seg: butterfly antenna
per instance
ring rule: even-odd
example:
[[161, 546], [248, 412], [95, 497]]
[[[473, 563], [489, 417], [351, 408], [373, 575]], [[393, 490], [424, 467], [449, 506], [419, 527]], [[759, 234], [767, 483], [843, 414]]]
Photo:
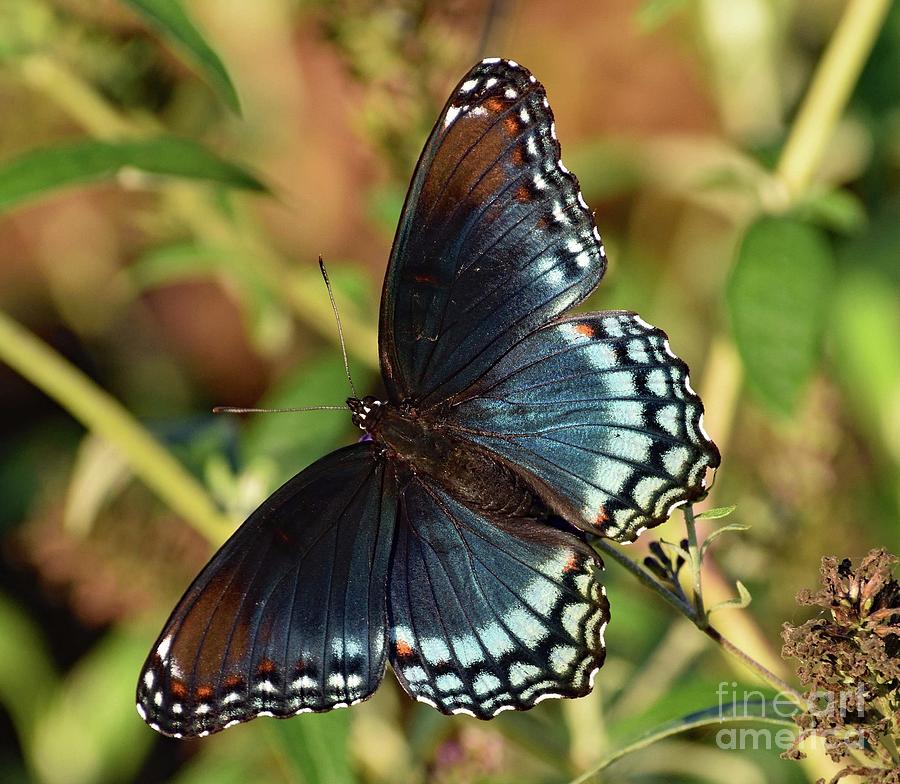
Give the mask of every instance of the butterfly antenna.
[[340, 411], [347, 411], [347, 406], [324, 405], [284, 408], [252, 408], [225, 406], [216, 406], [211, 411], [216, 414], [227, 413], [234, 414], [257, 413], [290, 413], [306, 411], [331, 410]]
[[335, 318], [337, 326], [341, 350], [346, 374], [354, 398], [359, 397], [352, 379], [349, 366], [348, 357], [346, 350], [341, 320], [331, 285], [329, 280], [324, 261], [321, 255], [318, 258], [321, 273], [323, 277], [328, 293], [331, 305]]

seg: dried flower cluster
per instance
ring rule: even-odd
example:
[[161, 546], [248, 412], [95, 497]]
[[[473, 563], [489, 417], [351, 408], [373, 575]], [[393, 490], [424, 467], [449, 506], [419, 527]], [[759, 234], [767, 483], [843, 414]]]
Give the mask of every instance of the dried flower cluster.
[[[824, 608], [819, 616], [799, 626], [786, 623], [783, 629], [783, 656], [798, 659], [798, 676], [807, 688], [807, 709], [797, 715], [796, 720], [801, 728], [797, 743], [811, 736], [821, 737], [831, 759], [846, 765], [831, 782], [852, 775], [861, 776], [869, 784], [900, 784], [900, 594], [900, 585], [893, 577], [892, 570], [898, 559], [882, 550], [872, 550], [854, 571], [850, 559], [822, 558], [822, 588], [817, 592], [803, 591], [797, 596], [798, 603]], [[786, 756], [797, 759], [803, 756], [796, 746]]]

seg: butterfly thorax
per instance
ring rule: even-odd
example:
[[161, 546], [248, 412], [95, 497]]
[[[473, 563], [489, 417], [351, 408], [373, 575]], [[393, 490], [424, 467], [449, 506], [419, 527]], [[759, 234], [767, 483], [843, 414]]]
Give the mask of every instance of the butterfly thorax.
[[376, 443], [382, 445], [398, 467], [400, 476], [420, 475], [434, 481], [471, 508], [494, 517], [524, 517], [541, 520], [549, 514], [546, 506], [520, 476], [487, 450], [475, 447], [455, 434], [452, 429], [433, 421], [410, 406], [399, 408], [386, 404], [380, 409], [369, 432]]

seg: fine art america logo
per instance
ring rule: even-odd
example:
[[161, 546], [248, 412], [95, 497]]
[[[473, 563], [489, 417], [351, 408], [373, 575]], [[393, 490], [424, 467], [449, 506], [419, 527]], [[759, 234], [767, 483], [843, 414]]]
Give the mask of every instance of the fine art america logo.
[[[842, 741], [863, 749], [864, 741], [862, 733], [835, 719], [860, 718], [865, 717], [865, 698], [863, 685], [840, 692], [822, 691], [811, 694], [804, 705], [799, 705], [788, 693], [780, 692], [770, 700], [761, 691], [749, 690], [738, 691], [738, 682], [719, 682], [717, 689], [719, 720], [730, 724], [745, 718], [748, 722], [770, 721], [776, 724], [788, 721], [801, 712], [819, 719], [824, 727], [843, 725], [840, 731]], [[736, 727], [726, 726], [717, 731], [715, 741], [719, 748], [729, 750], [755, 750], [759, 749], [789, 751], [794, 747], [797, 737], [796, 729], [785, 727]], [[827, 731], [819, 730], [814, 737], [820, 742], [824, 742]]]

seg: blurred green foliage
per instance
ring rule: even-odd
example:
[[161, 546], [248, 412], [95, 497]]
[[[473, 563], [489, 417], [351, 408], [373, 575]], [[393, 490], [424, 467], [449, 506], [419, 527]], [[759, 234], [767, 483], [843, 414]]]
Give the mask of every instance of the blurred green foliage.
[[[875, 545], [900, 550], [900, 12], [898, 3], [801, 0], [612, 0], [608, 3], [392, 2], [5, 0], [0, 10], [0, 249], [0, 310], [27, 326], [125, 408], [102, 438], [61, 387], [39, 391], [0, 363], [0, 559], [0, 781], [71, 782], [305, 781], [564, 782], [576, 778], [657, 726], [678, 722], [679, 734], [619, 759], [595, 780], [655, 782], [803, 782], [831, 774], [814, 749], [806, 765], [780, 760], [776, 749], [725, 750], [716, 745], [716, 726], [684, 718], [715, 706], [722, 681], [741, 693], [758, 687], [747, 673], [613, 563], [607, 569], [612, 615], [608, 659], [592, 696], [479, 723], [410, 703], [390, 678], [372, 700], [349, 711], [252, 723], [202, 741], [178, 742], [157, 737], [134, 713], [133, 688], [143, 657], [171, 605], [226, 531], [188, 511], [214, 502], [217, 516], [237, 523], [285, 478], [355, 435], [347, 417], [333, 412], [212, 420], [210, 406], [340, 404], [348, 395], [330, 309], [314, 260], [322, 252], [328, 260], [358, 387], [377, 392], [376, 310], [385, 261], [412, 164], [449, 88], [478, 56], [497, 53], [526, 63], [548, 87], [569, 168], [577, 172], [609, 249], [611, 269], [589, 306], [632, 309], [666, 329], [707, 404], [707, 426], [725, 456], [709, 506], [738, 505], [732, 518], [751, 529], [718, 540], [705, 575], [709, 604], [732, 598], [735, 579], [750, 587], [751, 608], [718, 612], [713, 620], [732, 641], [787, 679], [791, 668], [778, 658], [780, 622], [799, 618], [793, 594], [814, 582], [821, 554], [857, 557]], [[819, 127], [826, 145], [801, 189], [786, 186], [786, 149], [812, 149], [791, 136], [808, 90], [847, 8], [890, 9], [870, 23], [874, 44], [857, 30], [834, 71], [852, 87], [848, 106]], [[165, 494], [117, 438], [130, 429], [153, 437], [173, 457], [178, 487]], [[0, 330], [0, 357], [12, 365], [17, 333]], [[26, 349], [17, 368], [28, 379], [38, 372]], [[673, 542], [683, 535], [675, 519], [659, 531]], [[856, 79], [853, 46], [865, 67]]]

